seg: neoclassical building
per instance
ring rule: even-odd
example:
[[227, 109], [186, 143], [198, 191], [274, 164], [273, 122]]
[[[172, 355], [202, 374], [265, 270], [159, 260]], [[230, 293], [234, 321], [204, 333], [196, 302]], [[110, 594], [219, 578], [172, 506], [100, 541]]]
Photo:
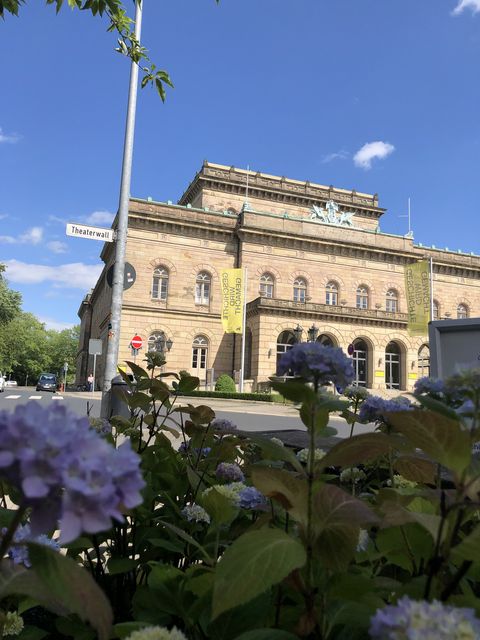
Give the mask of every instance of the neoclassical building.
[[[132, 359], [130, 341], [136, 333], [142, 337], [144, 347], [136, 357], [139, 362], [147, 349], [165, 350], [169, 370], [187, 370], [204, 380], [222, 373], [235, 374], [240, 368], [241, 336], [223, 333], [220, 316], [221, 301], [219, 275], [223, 267], [245, 267], [248, 271], [245, 388], [260, 389], [276, 371], [279, 357], [297, 341], [315, 340], [347, 349], [352, 344], [357, 383], [372, 389], [410, 390], [418, 377], [429, 374], [428, 336], [412, 337], [408, 334], [404, 280], [404, 265], [426, 258], [433, 260], [434, 319], [480, 316], [480, 256], [414, 244], [412, 235], [400, 236], [381, 232], [379, 222], [386, 210], [379, 206], [378, 196], [205, 162], [177, 204], [131, 197], [126, 260], [135, 268], [136, 282], [124, 292], [120, 342], [119, 364]], [[92, 366], [88, 354], [88, 338], [108, 339], [111, 291], [106, 275], [114, 260], [114, 245], [106, 243], [100, 256], [106, 265], [94, 289], [85, 298], [80, 305], [81, 333], [77, 365], [77, 382], [83, 382]], [[103, 359], [97, 359], [98, 381], [102, 383]]]

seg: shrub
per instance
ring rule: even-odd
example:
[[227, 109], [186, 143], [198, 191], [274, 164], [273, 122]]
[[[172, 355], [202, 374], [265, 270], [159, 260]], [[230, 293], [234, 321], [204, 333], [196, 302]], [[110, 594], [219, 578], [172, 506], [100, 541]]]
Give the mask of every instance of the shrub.
[[226, 374], [221, 374], [217, 380], [215, 386], [215, 391], [227, 393], [236, 393], [236, 386], [234, 380], [230, 376]]

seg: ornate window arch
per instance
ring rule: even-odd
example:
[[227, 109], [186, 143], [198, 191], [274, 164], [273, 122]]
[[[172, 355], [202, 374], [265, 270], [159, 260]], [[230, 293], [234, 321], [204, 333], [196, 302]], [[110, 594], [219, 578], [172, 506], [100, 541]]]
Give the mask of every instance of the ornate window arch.
[[197, 274], [196, 278], [195, 295], [195, 304], [200, 305], [209, 305], [210, 303], [211, 282], [212, 278], [210, 273], [206, 271], [202, 271]]
[[167, 268], [161, 265], [154, 269], [153, 273], [152, 282], [152, 298], [164, 301], [166, 301], [168, 296], [169, 272]]
[[338, 283], [332, 280], [326, 283], [325, 290], [326, 297], [325, 300], [327, 305], [332, 305], [334, 306], [338, 304], [338, 296], [339, 290]]
[[294, 302], [306, 303], [307, 294], [307, 281], [303, 278], [299, 277], [294, 280], [293, 286], [293, 298]]
[[356, 292], [356, 308], [361, 309], [369, 309], [369, 288], [365, 285], [358, 285]]
[[274, 298], [274, 290], [275, 280], [273, 275], [269, 272], [265, 272], [260, 276], [259, 292], [262, 297], [270, 298]]
[[398, 291], [392, 288], [387, 290], [385, 303], [387, 312], [398, 312]]
[[469, 317], [469, 310], [467, 305], [463, 303], [461, 303], [457, 305], [457, 319], [464, 319]]

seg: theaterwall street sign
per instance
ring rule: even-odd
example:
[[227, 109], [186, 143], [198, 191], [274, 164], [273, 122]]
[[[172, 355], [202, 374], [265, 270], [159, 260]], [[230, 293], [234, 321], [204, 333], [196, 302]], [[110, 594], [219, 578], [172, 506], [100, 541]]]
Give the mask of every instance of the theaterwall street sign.
[[66, 235], [69, 236], [78, 237], [97, 240], [105, 242], [113, 242], [115, 238], [115, 231], [112, 229], [92, 226], [76, 223], [72, 223], [68, 222], [66, 226]]

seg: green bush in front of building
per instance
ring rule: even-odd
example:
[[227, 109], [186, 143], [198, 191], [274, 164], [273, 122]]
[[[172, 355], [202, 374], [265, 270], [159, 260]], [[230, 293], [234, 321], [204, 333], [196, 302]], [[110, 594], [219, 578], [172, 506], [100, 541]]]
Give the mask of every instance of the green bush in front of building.
[[234, 381], [229, 375], [225, 374], [221, 374], [217, 380], [215, 386], [215, 391], [226, 393], [236, 393], [236, 386]]

